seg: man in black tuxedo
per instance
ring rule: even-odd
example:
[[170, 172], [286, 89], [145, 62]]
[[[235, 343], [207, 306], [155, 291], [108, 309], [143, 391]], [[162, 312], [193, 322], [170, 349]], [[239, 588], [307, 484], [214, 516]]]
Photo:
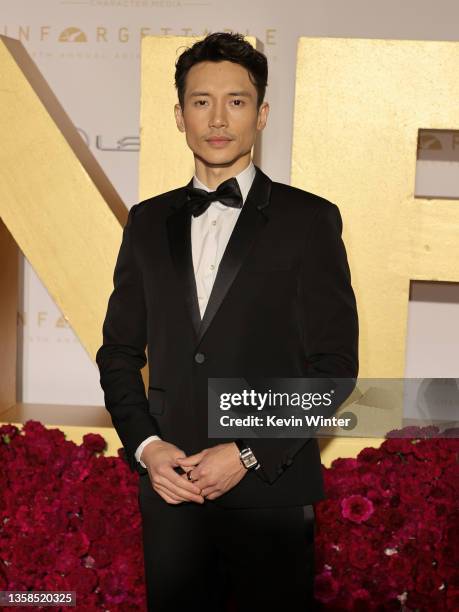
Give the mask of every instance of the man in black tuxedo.
[[[269, 107], [264, 97], [267, 80], [267, 60], [238, 34], [213, 33], [183, 52], [176, 64], [176, 83], [179, 101], [175, 108], [176, 121], [195, 157], [195, 175], [188, 184], [131, 207], [114, 273], [114, 285], [103, 328], [103, 343], [96, 356], [106, 403], [132, 469], [139, 472], [139, 503], [142, 517], [145, 570], [149, 611], [197, 610], [219, 612], [229, 597], [236, 610], [252, 612], [285, 609], [289, 612], [312, 609], [314, 522], [313, 503], [324, 498], [320, 456], [317, 440], [292, 438], [223, 440], [207, 437], [207, 378], [295, 377], [358, 377], [358, 318], [346, 253], [341, 237], [342, 223], [338, 206], [316, 195], [272, 180], [251, 161], [252, 145], [267, 121]], [[140, 370], [145, 365], [148, 346], [149, 388], [146, 396]]]

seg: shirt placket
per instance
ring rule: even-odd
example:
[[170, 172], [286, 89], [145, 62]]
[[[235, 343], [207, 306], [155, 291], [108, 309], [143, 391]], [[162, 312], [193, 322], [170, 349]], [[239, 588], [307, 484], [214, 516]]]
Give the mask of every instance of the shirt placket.
[[204, 258], [205, 260], [205, 265], [203, 266], [204, 274], [204, 283], [206, 291], [207, 301], [209, 298], [214, 282], [218, 266], [217, 264], [218, 252], [217, 223], [219, 212], [218, 208], [212, 203], [208, 210], [208, 239], [206, 242]]

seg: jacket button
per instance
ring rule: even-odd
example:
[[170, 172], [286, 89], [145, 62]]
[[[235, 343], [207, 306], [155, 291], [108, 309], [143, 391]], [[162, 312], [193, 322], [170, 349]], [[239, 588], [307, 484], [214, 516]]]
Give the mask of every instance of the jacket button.
[[277, 470], [277, 474], [280, 475], [282, 474], [284, 470], [283, 469], [282, 467], [278, 467]]
[[292, 465], [293, 461], [293, 459], [292, 458], [288, 458], [285, 462], [285, 465], [288, 466]]
[[205, 360], [205, 355], [202, 353], [199, 352], [195, 354], [194, 359], [196, 363], [202, 364]]

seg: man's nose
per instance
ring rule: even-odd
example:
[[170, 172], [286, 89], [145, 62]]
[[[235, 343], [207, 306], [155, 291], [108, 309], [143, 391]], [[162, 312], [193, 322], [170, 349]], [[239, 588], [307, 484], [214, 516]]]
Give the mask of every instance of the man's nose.
[[215, 104], [212, 111], [209, 121], [209, 127], [221, 127], [227, 124], [227, 119], [225, 109], [223, 104]]

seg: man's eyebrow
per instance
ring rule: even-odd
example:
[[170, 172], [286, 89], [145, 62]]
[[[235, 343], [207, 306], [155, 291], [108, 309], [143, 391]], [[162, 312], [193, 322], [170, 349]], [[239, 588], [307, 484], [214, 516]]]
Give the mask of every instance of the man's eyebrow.
[[[251, 93], [249, 91], [241, 90], [242, 91], [230, 92], [226, 95], [234, 96], [247, 97], [251, 97]], [[193, 97], [210, 96], [211, 94], [207, 92], [203, 91], [195, 91], [191, 93], [190, 92], [190, 97]]]
[[232, 92], [231, 91], [228, 95], [238, 96], [245, 97], [251, 97], [251, 93], [247, 91], [243, 90], [240, 91]]

